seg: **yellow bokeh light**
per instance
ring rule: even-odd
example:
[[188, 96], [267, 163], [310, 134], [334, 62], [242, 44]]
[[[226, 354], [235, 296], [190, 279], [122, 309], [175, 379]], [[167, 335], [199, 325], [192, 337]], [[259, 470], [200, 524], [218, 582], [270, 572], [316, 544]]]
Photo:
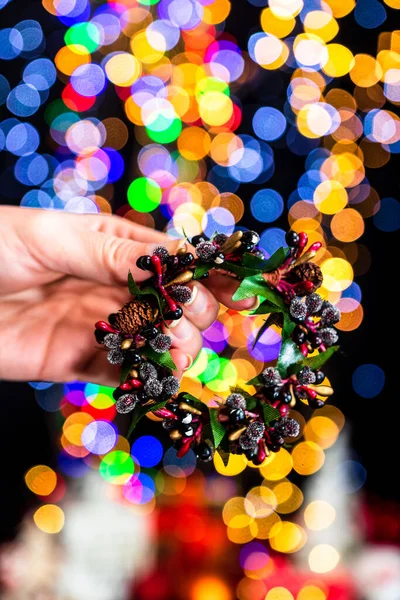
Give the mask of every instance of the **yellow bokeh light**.
[[339, 30], [339, 26], [336, 20], [329, 12], [320, 10], [313, 10], [315, 11], [310, 11], [305, 15], [304, 24], [304, 29], [307, 33], [311, 33], [317, 35], [325, 42], [331, 41], [337, 34]]
[[236, 475], [240, 473], [246, 468], [247, 464], [247, 458], [243, 455], [238, 455], [230, 454], [230, 456], [227, 465], [225, 466], [221, 457], [217, 451], [214, 456], [214, 465], [217, 472], [223, 475], [227, 476], [231, 476]]
[[298, 444], [294, 449], [292, 453], [293, 465], [293, 469], [298, 473], [302, 475], [311, 475], [320, 469], [324, 463], [325, 459], [324, 451], [315, 443], [306, 441]]
[[319, 544], [312, 549], [309, 554], [308, 560], [311, 571], [318, 573], [326, 573], [332, 571], [337, 565], [340, 559], [340, 556], [336, 549], [330, 545], [326, 544]]
[[272, 481], [277, 481], [287, 476], [292, 469], [293, 464], [291, 454], [285, 449], [282, 447], [278, 453], [271, 453], [264, 463], [260, 470], [261, 475], [266, 479]]
[[334, 521], [336, 516], [336, 512], [332, 505], [325, 501], [321, 500], [312, 501], [305, 509], [304, 514], [304, 520], [307, 527], [313, 531], [319, 531], [328, 528]]
[[323, 66], [323, 71], [328, 75], [332, 77], [340, 77], [350, 72], [356, 62], [351, 51], [346, 47], [340, 44], [333, 43], [327, 45], [328, 57], [328, 61]]
[[261, 26], [265, 33], [271, 34], [279, 38], [283, 38], [287, 36], [291, 33], [295, 26], [296, 22], [295, 18], [291, 14], [286, 18], [279, 17], [275, 15], [271, 8], [265, 8], [261, 14]]
[[136, 57], [129, 53], [121, 52], [113, 55], [108, 59], [105, 65], [105, 69], [108, 79], [117, 86], [126, 87], [130, 86], [137, 80], [141, 73], [141, 64]]
[[296, 598], [296, 600], [326, 600], [327, 596], [322, 589], [314, 585], [306, 585], [301, 589]]
[[347, 242], [352, 242], [359, 238], [364, 232], [365, 227], [363, 218], [358, 211], [354, 209], [347, 208], [334, 215], [334, 216], [331, 222], [331, 230], [334, 237], [340, 241]]
[[360, 87], [370, 87], [378, 82], [382, 76], [382, 68], [375, 58], [366, 54], [357, 54], [354, 58], [354, 64], [350, 72], [350, 77], [353, 82]]
[[288, 514], [293, 512], [300, 507], [304, 499], [303, 494], [299, 487], [288, 481], [284, 481], [277, 484], [273, 487], [273, 492], [276, 498], [278, 505], [277, 503], [276, 511], [281, 514]]
[[325, 0], [327, 5], [331, 8], [334, 17], [341, 18], [345, 16], [351, 12], [355, 8], [356, 2], [355, 0]]
[[214, 126], [220, 126], [226, 123], [232, 117], [233, 111], [233, 106], [232, 101], [228, 95], [218, 91], [210, 91], [201, 95], [199, 102], [199, 112], [202, 119], [207, 125]]
[[339, 257], [328, 258], [322, 265], [321, 268], [324, 279], [324, 286], [327, 290], [337, 292], [343, 291], [349, 287], [353, 281], [354, 275], [353, 269], [349, 262]]
[[52, 504], [47, 504], [37, 509], [33, 516], [34, 521], [37, 527], [42, 531], [46, 533], [53, 534], [59, 533], [64, 526], [65, 518], [64, 513], [62, 509], [56, 505]]
[[303, 528], [296, 524], [288, 521], [284, 521], [273, 526], [270, 533], [270, 543], [273, 550], [284, 553], [294, 553], [301, 549], [305, 544], [307, 540], [306, 534]]
[[290, 591], [283, 587], [274, 587], [269, 591], [265, 597], [265, 600], [294, 600], [294, 598]]
[[46, 496], [53, 492], [57, 483], [57, 475], [50, 467], [43, 465], [38, 465], [31, 468], [25, 475], [25, 483], [30, 490], [37, 495]]
[[313, 199], [315, 205], [323, 214], [334, 214], [343, 209], [346, 205], [348, 201], [348, 195], [346, 190], [340, 182], [333, 180], [327, 180], [321, 182], [316, 188], [314, 192]]
[[230, 588], [226, 582], [219, 578], [211, 576], [204, 576], [193, 583], [190, 595], [190, 600], [232, 600], [232, 595]]
[[247, 514], [248, 515], [253, 518], [261, 518], [269, 516], [274, 510], [278, 504], [277, 499], [273, 491], [264, 486], [259, 486], [251, 489], [247, 494], [244, 501], [244, 508]]
[[305, 440], [314, 442], [323, 449], [326, 449], [330, 447], [336, 442], [339, 432], [337, 425], [333, 421], [326, 417], [315, 414], [306, 425], [304, 431]]

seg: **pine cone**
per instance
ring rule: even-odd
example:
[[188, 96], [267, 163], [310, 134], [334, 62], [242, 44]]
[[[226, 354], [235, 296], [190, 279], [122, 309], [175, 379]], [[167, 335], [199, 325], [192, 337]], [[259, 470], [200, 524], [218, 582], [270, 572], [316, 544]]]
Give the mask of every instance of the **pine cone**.
[[125, 305], [117, 314], [115, 318], [115, 327], [119, 329], [122, 333], [132, 335], [136, 334], [147, 325], [151, 323], [155, 320], [155, 313], [151, 304], [144, 300], [135, 299]]
[[321, 270], [319, 266], [311, 262], [307, 262], [297, 266], [293, 268], [288, 272], [286, 276], [286, 280], [290, 283], [294, 284], [302, 282], [311, 281], [314, 285], [314, 289], [310, 293], [314, 291], [320, 287], [323, 280], [323, 276]]

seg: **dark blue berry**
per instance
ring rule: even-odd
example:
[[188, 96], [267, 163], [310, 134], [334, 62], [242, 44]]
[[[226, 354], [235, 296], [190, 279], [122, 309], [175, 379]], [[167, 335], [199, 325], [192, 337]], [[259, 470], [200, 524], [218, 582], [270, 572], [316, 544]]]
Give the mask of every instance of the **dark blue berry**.
[[293, 339], [297, 344], [301, 344], [305, 342], [306, 336], [305, 332], [299, 328], [296, 328], [294, 331], [293, 335]]
[[317, 371], [315, 372], [316, 378], [316, 384], [320, 384], [324, 381], [325, 377], [324, 373], [321, 371]]
[[197, 235], [192, 237], [191, 244], [194, 246], [196, 246], [203, 241], [209, 240], [208, 239], [208, 237], [206, 235], [202, 234], [201, 235]]
[[196, 446], [195, 451], [196, 455], [199, 460], [203, 462], [208, 462], [212, 459], [212, 455], [213, 455], [211, 447], [205, 442], [201, 442]]
[[141, 335], [146, 339], [151, 340], [156, 338], [159, 333], [159, 329], [152, 325], [148, 325], [141, 331]]
[[164, 313], [164, 319], [169, 320], [176, 320], [180, 319], [183, 313], [183, 312], [182, 308], [178, 306], [176, 309], [177, 310], [168, 310], [168, 311]]
[[131, 364], [136, 366], [138, 364], [142, 361], [142, 357], [138, 352], [134, 351], [128, 351], [127, 355], [128, 359]]
[[184, 253], [186, 254], [182, 254], [178, 255], [178, 257], [179, 265], [183, 267], [188, 267], [193, 263], [194, 259], [194, 258], [193, 254], [189, 253]]
[[146, 255], [138, 258], [136, 262], [136, 266], [141, 269], [144, 270], [152, 270], [152, 261], [150, 256]]
[[166, 263], [168, 268], [172, 269], [176, 269], [179, 265], [179, 261], [178, 256], [173, 255], [168, 257]]
[[99, 329], [96, 329], [94, 333], [96, 341], [101, 344], [102, 343], [103, 343], [104, 338], [107, 334], [108, 333], [104, 331]]
[[231, 411], [230, 410], [229, 417], [231, 422], [234, 423], [238, 423], [242, 422], [247, 418], [243, 409], [238, 408]]
[[292, 400], [292, 396], [291, 396], [290, 392], [284, 394], [283, 401], [286, 404], [290, 404], [291, 400]]
[[118, 315], [115, 313], [111, 313], [108, 317], [108, 321], [111, 325], [115, 326], [116, 322], [116, 319]]
[[293, 231], [290, 231], [286, 233], [285, 240], [289, 247], [296, 247], [299, 242], [299, 237], [297, 233]]

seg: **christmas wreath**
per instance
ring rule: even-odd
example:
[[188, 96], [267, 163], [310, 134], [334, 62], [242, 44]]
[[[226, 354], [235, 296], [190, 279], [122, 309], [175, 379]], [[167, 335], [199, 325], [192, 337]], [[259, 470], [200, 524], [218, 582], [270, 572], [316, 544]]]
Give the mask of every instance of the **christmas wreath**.
[[[162, 246], [157, 247], [151, 256], [141, 256], [136, 263], [139, 268], [151, 272], [152, 276], [140, 288], [129, 273], [128, 286], [133, 299], [105, 321], [98, 321], [95, 326], [96, 341], [106, 348], [109, 362], [121, 366], [120, 385], [113, 392], [118, 413], [133, 415], [128, 438], [142, 417], [151, 412], [162, 420], [162, 425], [168, 433], [180, 458], [192, 448], [200, 461], [210, 461], [217, 450], [226, 465], [230, 454], [243, 454], [256, 465], [262, 464], [266, 457], [299, 436], [301, 426], [289, 413], [299, 400], [313, 408], [324, 406], [324, 401], [334, 390], [324, 383], [325, 375], [320, 369], [337, 349], [338, 334], [334, 326], [340, 319], [340, 311], [316, 292], [324, 280], [319, 266], [311, 261], [322, 245], [317, 242], [308, 247], [307, 234], [289, 231], [286, 236], [287, 247], [278, 249], [268, 260], [257, 246], [260, 237], [254, 231], [237, 231], [230, 236], [217, 233], [210, 239], [202, 234], [190, 240], [195, 249], [195, 255], [183, 247], [173, 256]], [[205, 279], [213, 269], [242, 281], [232, 299], [239, 300], [257, 295], [262, 302], [252, 314], [268, 314], [254, 342], [273, 324], [281, 329], [282, 343], [278, 360], [274, 366], [267, 366], [261, 374], [247, 383], [257, 388], [254, 396], [237, 386], [226, 399], [215, 398], [216, 407], [210, 407], [190, 394], [180, 390], [180, 383], [173, 373], [176, 369], [170, 353], [171, 339], [160, 327], [183, 316], [181, 306], [192, 301], [191, 281]]]

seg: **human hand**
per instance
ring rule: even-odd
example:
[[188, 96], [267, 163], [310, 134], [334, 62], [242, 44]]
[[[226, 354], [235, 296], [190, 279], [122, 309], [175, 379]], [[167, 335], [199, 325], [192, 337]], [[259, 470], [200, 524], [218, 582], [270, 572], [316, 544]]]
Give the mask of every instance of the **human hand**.
[[[161, 243], [174, 255], [183, 240], [173, 240], [164, 234], [141, 226], [122, 218], [106, 215], [80, 215], [51, 211], [4, 206], [0, 210], [0, 379], [36, 381], [64, 381], [81, 380], [113, 386], [118, 384], [118, 367], [107, 362], [104, 349], [98, 348], [93, 335], [94, 323], [118, 309], [131, 298], [126, 288], [127, 274], [130, 269], [137, 283], [152, 275], [137, 268], [136, 261], [139, 256], [149, 254]], [[237, 310], [250, 309], [255, 302], [254, 298], [234, 303], [231, 299], [238, 282], [221, 275], [213, 275], [203, 284], [195, 281], [196, 290], [194, 302], [183, 308], [184, 316], [168, 332], [173, 342], [171, 353], [180, 373], [190, 365], [202, 347], [201, 330], [207, 329], [217, 317], [220, 302]]]

